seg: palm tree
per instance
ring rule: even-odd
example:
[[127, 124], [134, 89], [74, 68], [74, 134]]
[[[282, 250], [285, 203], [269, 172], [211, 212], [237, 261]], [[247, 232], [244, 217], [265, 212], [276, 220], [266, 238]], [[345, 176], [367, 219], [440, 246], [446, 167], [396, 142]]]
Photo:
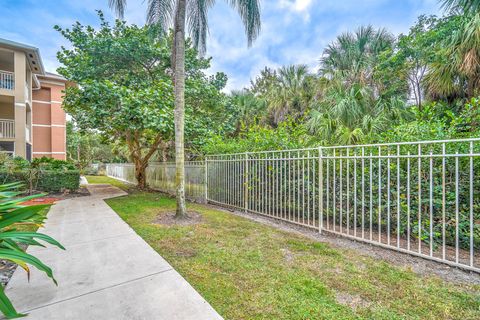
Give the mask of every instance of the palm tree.
[[327, 88], [323, 98], [315, 103], [306, 123], [307, 127], [312, 134], [316, 135], [322, 144], [356, 144], [366, 140], [373, 134], [379, 133], [406, 116], [406, 111], [404, 102], [400, 99], [394, 97], [389, 99], [375, 98], [371, 88], [357, 83], [347, 88], [341, 80], [335, 79]]
[[238, 135], [242, 130], [248, 131], [251, 126], [257, 125], [259, 121], [261, 116], [264, 112], [266, 108], [266, 101], [261, 97], [256, 97], [252, 92], [245, 90], [240, 91], [232, 91], [231, 96], [231, 101], [235, 108], [234, 112], [235, 116], [235, 129], [234, 136]]
[[[439, 45], [435, 60], [429, 66], [429, 71], [425, 79], [425, 83], [427, 91], [431, 97], [439, 99], [445, 99], [452, 100], [458, 98], [470, 98], [480, 93], [480, 12], [475, 5], [478, 1], [455, 1], [448, 1], [450, 7], [460, 10], [459, 14], [449, 17], [446, 21], [446, 25], [450, 24], [449, 28], [451, 32]], [[477, 8], [476, 13], [472, 8]]]
[[347, 85], [355, 83], [360, 83], [366, 85], [373, 85], [373, 71], [380, 53], [385, 50], [393, 46], [394, 36], [384, 29], [375, 30], [372, 26], [362, 26], [353, 33], [349, 32], [342, 34], [337, 37], [336, 41], [326, 47], [320, 60], [321, 67], [320, 74], [329, 78], [338, 77], [342, 78]]
[[272, 115], [274, 125], [276, 125], [280, 122], [285, 120], [289, 115], [297, 118], [303, 115], [307, 109], [314, 95], [314, 78], [308, 71], [308, 67], [305, 65], [290, 65], [281, 67], [277, 72], [275, 84], [268, 94], [269, 108]]
[[[186, 26], [195, 46], [202, 55], [206, 49], [206, 39], [208, 31], [208, 10], [215, 4], [215, 0], [192, 0], [188, 1], [184, 0], [149, 0], [147, 11], [147, 24], [159, 24], [165, 32], [173, 25], [174, 41], [172, 56], [172, 64], [174, 71], [175, 110], [174, 114], [175, 130], [176, 183], [176, 198], [177, 202], [176, 215], [180, 219], [186, 216], [185, 190], [184, 183], [185, 178], [184, 161], [184, 127], [185, 105], [185, 42]], [[249, 47], [258, 36], [261, 28], [260, 9], [260, 0], [228, 0], [227, 3], [237, 10], [243, 22]], [[109, 0], [109, 4], [116, 12], [119, 17], [123, 18], [127, 0]]]
[[423, 82], [426, 92], [431, 99], [453, 101], [457, 99], [465, 99], [473, 97], [480, 93], [480, 0], [439, 0], [445, 10], [451, 14], [440, 20], [440, 23], [435, 26], [436, 33], [443, 35], [440, 41], [436, 41], [436, 46], [430, 49], [433, 54], [432, 60], [427, 66], [427, 73]]

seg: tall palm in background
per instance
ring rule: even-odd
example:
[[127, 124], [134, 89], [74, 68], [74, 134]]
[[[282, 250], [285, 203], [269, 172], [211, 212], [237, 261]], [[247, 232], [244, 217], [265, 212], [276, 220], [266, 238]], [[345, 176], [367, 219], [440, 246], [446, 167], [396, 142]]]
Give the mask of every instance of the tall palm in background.
[[308, 130], [318, 138], [322, 144], [355, 144], [360, 143], [368, 139], [370, 135], [380, 132], [386, 129], [406, 116], [407, 116], [405, 104], [401, 99], [394, 97], [388, 99], [376, 98], [372, 92], [372, 88], [356, 83], [349, 87], [346, 87], [341, 80], [336, 79], [331, 82], [327, 88], [322, 99], [314, 103], [306, 123]]
[[342, 78], [346, 85], [357, 83], [364, 85], [373, 85], [373, 71], [380, 53], [388, 48], [393, 47], [394, 36], [384, 29], [375, 29], [371, 26], [362, 26], [354, 32], [347, 32], [337, 37], [336, 41], [327, 46], [320, 61], [320, 74], [329, 78], [338, 77]]
[[235, 130], [234, 135], [236, 135], [243, 131], [248, 131], [250, 127], [258, 124], [261, 119], [261, 115], [265, 114], [265, 111], [267, 107], [265, 99], [260, 97], [256, 97], [253, 93], [246, 90], [240, 91], [232, 91], [231, 95], [233, 104], [235, 107], [234, 117], [235, 121]]
[[269, 110], [272, 116], [273, 124], [276, 125], [282, 121], [286, 120], [287, 116], [292, 116], [295, 118], [302, 116], [305, 112], [311, 101], [314, 96], [314, 77], [310, 74], [306, 65], [290, 65], [281, 67], [276, 73], [276, 79], [275, 84], [267, 97], [270, 102], [269, 105]]
[[[176, 166], [176, 197], [177, 201], [176, 216], [180, 218], [186, 216], [185, 190], [184, 183], [185, 178], [184, 159], [184, 126], [185, 104], [185, 38], [187, 30], [194, 45], [202, 55], [206, 49], [206, 39], [208, 31], [208, 10], [215, 4], [215, 0], [160, 0], [149, 0], [147, 11], [147, 24], [159, 24], [165, 32], [173, 25], [174, 41], [172, 56], [172, 64], [174, 71], [175, 105], [175, 144]], [[259, 35], [261, 25], [259, 0], [228, 0], [227, 3], [237, 10], [244, 25], [249, 46]], [[109, 4], [116, 12], [119, 17], [123, 18], [126, 7], [127, 0], [109, 0]]]
[[444, 38], [441, 44], [441, 48], [438, 51], [437, 58], [429, 66], [429, 72], [426, 77], [425, 81], [426, 89], [431, 97], [443, 99], [470, 98], [480, 94], [480, 0], [443, 0], [441, 2], [446, 10], [450, 10], [452, 14], [457, 16], [455, 20], [452, 20], [454, 24], [453, 31]]

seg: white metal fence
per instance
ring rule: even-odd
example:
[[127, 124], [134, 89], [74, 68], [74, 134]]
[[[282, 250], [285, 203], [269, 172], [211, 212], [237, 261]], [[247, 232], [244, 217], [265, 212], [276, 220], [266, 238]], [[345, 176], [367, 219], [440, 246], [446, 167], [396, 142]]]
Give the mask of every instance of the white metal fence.
[[[150, 188], [173, 195], [175, 194], [175, 163], [171, 162], [165, 163], [153, 163], [148, 166], [146, 172], [146, 180]], [[185, 165], [186, 172], [185, 177], [185, 188], [186, 196], [188, 199], [200, 202], [205, 202], [205, 166], [203, 161], [201, 162], [186, 162]], [[135, 174], [135, 168], [133, 164], [106, 164], [106, 172], [108, 176], [131, 183], [136, 183]]]
[[[346, 237], [475, 271], [480, 273], [480, 139], [430, 141], [330, 147], [207, 156], [205, 163], [196, 163], [197, 169], [186, 167], [187, 182], [194, 177], [198, 197], [206, 197], [208, 202], [263, 215]], [[169, 164], [172, 175], [151, 174], [149, 183], [155, 182], [158, 189], [174, 191], [174, 164]], [[108, 173], [128, 181], [132, 179]]]

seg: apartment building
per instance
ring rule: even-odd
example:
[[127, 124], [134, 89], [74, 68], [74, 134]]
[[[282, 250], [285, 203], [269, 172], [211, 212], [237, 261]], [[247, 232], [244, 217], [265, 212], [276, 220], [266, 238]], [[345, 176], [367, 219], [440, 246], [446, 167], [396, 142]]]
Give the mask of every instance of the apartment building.
[[0, 152], [7, 153], [29, 159], [46, 156], [61, 159], [66, 159], [66, 115], [61, 107], [62, 99], [62, 93], [67, 83], [66, 79], [58, 75], [45, 71], [38, 48], [0, 38]]

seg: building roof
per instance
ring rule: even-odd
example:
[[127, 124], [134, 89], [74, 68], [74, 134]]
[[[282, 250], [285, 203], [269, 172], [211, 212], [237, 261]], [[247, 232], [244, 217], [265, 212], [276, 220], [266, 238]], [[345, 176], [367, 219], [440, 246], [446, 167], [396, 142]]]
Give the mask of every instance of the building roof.
[[55, 73], [49, 72], [45, 72], [45, 74], [40, 76], [39, 77], [39, 78], [44, 79], [54, 80], [63, 81], [67, 81], [67, 79], [60, 75]]
[[44, 75], [45, 71], [41, 57], [39, 49], [35, 47], [20, 43], [5, 39], [0, 38], [0, 47], [11, 49], [17, 51], [21, 51], [25, 52], [27, 59], [33, 73], [39, 75]]

